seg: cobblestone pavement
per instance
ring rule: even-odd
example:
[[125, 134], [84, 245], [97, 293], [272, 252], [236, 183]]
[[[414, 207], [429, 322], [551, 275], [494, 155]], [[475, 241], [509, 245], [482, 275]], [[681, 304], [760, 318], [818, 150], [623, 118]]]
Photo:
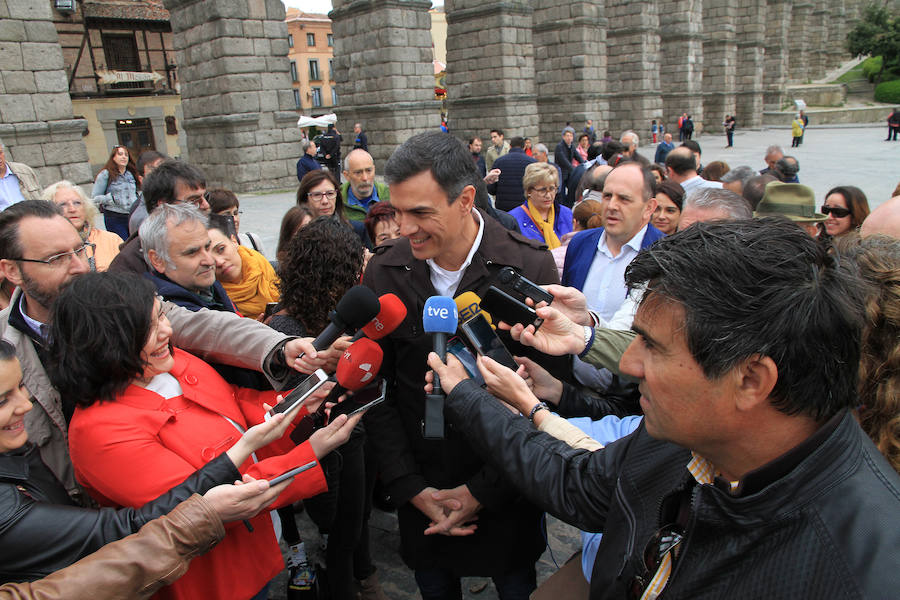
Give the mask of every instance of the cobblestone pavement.
[[[900, 143], [884, 142], [885, 128], [868, 125], [846, 126], [831, 126], [819, 129], [812, 123], [806, 133], [803, 146], [797, 149], [790, 149], [790, 130], [776, 128], [757, 131], [739, 131], [735, 136], [735, 149], [725, 149], [725, 135], [705, 135], [697, 140], [703, 148], [703, 161], [723, 160], [733, 167], [746, 164], [758, 169], [764, 166], [763, 155], [768, 144], [780, 144], [800, 161], [800, 181], [815, 189], [817, 202], [821, 202], [826, 191], [836, 185], [849, 183], [861, 187], [867, 194], [872, 208], [887, 200], [900, 178]], [[417, 588], [411, 572], [399, 558], [399, 537], [395, 513], [386, 513], [373, 508], [370, 526], [372, 551], [387, 597], [399, 600], [418, 598]], [[253, 231], [261, 236], [269, 258], [274, 258], [280, 221], [283, 214], [295, 201], [295, 189], [286, 192], [241, 195], [241, 231]], [[581, 546], [576, 529], [549, 517], [548, 522], [549, 548], [538, 563], [538, 580], [542, 581], [556, 570], [554, 563], [562, 564]], [[489, 579], [473, 578], [465, 580], [464, 595], [465, 599], [496, 600], [497, 594]], [[299, 517], [302, 534], [316, 557], [320, 538], [316, 529], [303, 512]], [[281, 578], [273, 587], [270, 599], [285, 599], [285, 583]], [[646, 156], [653, 158], [655, 146], [644, 145], [639, 151]], [[482, 582], [489, 584], [482, 592], [472, 594], [470, 587]]]
[[[714, 160], [725, 160], [732, 168], [744, 164], [761, 170], [765, 165], [763, 158], [767, 145], [780, 144], [787, 153], [796, 156], [800, 164], [799, 181], [814, 188], [818, 204], [824, 200], [824, 194], [832, 187], [843, 184], [855, 185], [865, 190], [872, 208], [886, 201], [900, 180], [900, 142], [885, 142], [886, 127], [871, 125], [835, 125], [819, 128], [812, 122], [806, 132], [803, 145], [799, 148], [790, 149], [790, 128], [774, 128], [742, 132], [739, 120], [734, 149], [725, 149], [725, 135], [706, 134], [697, 139], [703, 150], [703, 162], [708, 163]], [[240, 195], [242, 214], [241, 230], [254, 232], [262, 237], [268, 258], [274, 258], [281, 216], [294, 202], [296, 189], [283, 192]], [[652, 160], [655, 153], [655, 145], [643, 145], [639, 151]]]

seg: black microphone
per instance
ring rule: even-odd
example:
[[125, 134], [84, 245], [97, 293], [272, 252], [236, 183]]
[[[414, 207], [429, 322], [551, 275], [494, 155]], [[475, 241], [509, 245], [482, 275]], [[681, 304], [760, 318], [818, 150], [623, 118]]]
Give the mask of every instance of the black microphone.
[[374, 291], [365, 286], [358, 285], [349, 289], [338, 302], [336, 308], [329, 315], [330, 322], [326, 327], [315, 339], [312, 344], [317, 351], [326, 349], [345, 332], [349, 332], [361, 328], [377, 316], [380, 310], [380, 302]]

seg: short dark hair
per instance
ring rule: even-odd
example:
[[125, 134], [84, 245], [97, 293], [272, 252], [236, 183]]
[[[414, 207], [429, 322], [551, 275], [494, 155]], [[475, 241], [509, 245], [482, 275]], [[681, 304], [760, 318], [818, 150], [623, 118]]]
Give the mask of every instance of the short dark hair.
[[18, 230], [18, 226], [22, 219], [28, 217], [34, 217], [48, 219], [58, 216], [65, 218], [59, 206], [54, 203], [41, 200], [27, 200], [11, 205], [0, 213], [0, 259], [7, 259], [14, 260], [22, 257], [22, 249]]
[[595, 141], [588, 147], [587, 154], [588, 160], [593, 160], [600, 156], [603, 148], [603, 143], [599, 141]]
[[239, 201], [235, 193], [230, 190], [222, 188], [215, 188], [208, 190], [208, 201], [211, 213], [217, 213], [221, 211], [233, 208], [239, 208]]
[[678, 183], [668, 180], [664, 180], [657, 185], [655, 192], [655, 194], [665, 194], [678, 208], [680, 212], [682, 210], [685, 193], [683, 187]]
[[438, 131], [419, 134], [411, 137], [394, 151], [385, 166], [385, 180], [390, 185], [397, 184], [428, 170], [444, 192], [449, 203], [453, 203], [468, 184], [474, 186], [481, 178], [468, 150], [464, 147], [461, 141], [451, 135]]
[[281, 303], [288, 315], [303, 323], [308, 332], [318, 332], [327, 325], [329, 313], [348, 289], [358, 283], [363, 263], [363, 244], [351, 227], [330, 217], [318, 217], [298, 232], [289, 242], [283, 260], [279, 265]]
[[288, 209], [282, 219], [279, 232], [279, 237], [276, 252], [276, 260], [281, 263], [285, 252], [290, 241], [299, 228], [305, 218], [309, 217], [310, 221], [314, 220], [316, 216], [308, 205], [296, 205]]
[[145, 174], [144, 172], [147, 165], [160, 160], [170, 160], [168, 156], [159, 152], [151, 150], [147, 150], [141, 153], [136, 164], [137, 173], [143, 177]]
[[308, 205], [308, 195], [311, 190], [323, 181], [328, 181], [336, 188], [335, 209], [334, 215], [341, 221], [346, 221], [343, 212], [343, 202], [340, 183], [334, 175], [327, 169], [321, 169], [308, 172], [301, 180], [296, 195], [296, 201], [297, 205]]
[[0, 361], [6, 362], [16, 358], [16, 354], [15, 347], [6, 340], [0, 339]]
[[525, 140], [522, 136], [515, 136], [509, 139], [509, 143], [510, 147], [524, 148], [524, 144]]
[[205, 174], [198, 168], [186, 162], [178, 160], [165, 160], [144, 179], [142, 187], [145, 205], [148, 214], [161, 203], [171, 203], [175, 201], [175, 186], [180, 182], [184, 185], [191, 188], [205, 188], [207, 184]]
[[52, 309], [47, 360], [48, 376], [61, 397], [84, 407], [89, 406], [98, 401], [112, 400], [129, 386], [132, 381], [143, 374], [145, 363], [141, 355], [155, 317], [152, 312], [156, 289], [148, 279], [132, 273], [105, 272], [101, 273], [87, 273], [74, 279], [62, 289]]
[[701, 148], [698, 142], [694, 140], [684, 140], [680, 147], [685, 147], [691, 150], [691, 152], [695, 152], [699, 154], [702, 154]]
[[364, 225], [370, 240], [375, 244], [375, 227], [381, 222], [395, 219], [396, 213], [395, 209], [387, 202], [378, 202], [370, 207], [364, 220]]
[[695, 158], [691, 151], [685, 152], [680, 152], [676, 149], [668, 153], [665, 160], [665, 166], [672, 169], [677, 175], [684, 175], [689, 172], [697, 172], [697, 166]]
[[504, 134], [503, 130], [499, 129], [494, 129], [490, 130], [490, 133], [496, 133], [503, 138]]
[[764, 196], [766, 185], [773, 181], [778, 181], [778, 178], [768, 173], [752, 177], [746, 181], [742, 190], [742, 196], [750, 205], [754, 211]]
[[773, 359], [779, 376], [770, 395], [773, 406], [787, 415], [804, 415], [819, 422], [856, 405], [863, 304], [860, 281], [846, 269], [841, 267], [825, 247], [784, 217], [720, 222], [698, 223], [645, 249], [629, 264], [625, 280], [630, 289], [646, 285], [642, 306], [661, 300], [675, 301], [685, 309], [684, 335], [690, 352], [709, 380], [718, 379], [746, 360], [759, 354]]
[[602, 158], [607, 162], [616, 154], [624, 152], [627, 148], [620, 142], [615, 140], [611, 140], [604, 143], [601, 152]]
[[776, 176], [783, 182], [793, 179], [799, 173], [799, 163], [795, 157], [791, 156], [784, 156], [776, 162], [775, 166]]

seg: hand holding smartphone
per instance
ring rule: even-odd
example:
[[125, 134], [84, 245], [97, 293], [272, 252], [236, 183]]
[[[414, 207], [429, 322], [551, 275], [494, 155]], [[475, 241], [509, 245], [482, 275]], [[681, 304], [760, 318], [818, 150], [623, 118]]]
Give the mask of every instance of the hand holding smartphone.
[[310, 395], [323, 385], [327, 381], [328, 377], [326, 373], [320, 369], [317, 369], [285, 396], [283, 401], [274, 407], [265, 414], [264, 418], [268, 420], [273, 416], [280, 413], [290, 413], [299, 408]]

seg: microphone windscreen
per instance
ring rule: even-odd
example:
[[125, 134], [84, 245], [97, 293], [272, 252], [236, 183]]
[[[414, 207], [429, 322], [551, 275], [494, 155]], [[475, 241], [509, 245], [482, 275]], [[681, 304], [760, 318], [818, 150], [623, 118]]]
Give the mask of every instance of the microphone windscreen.
[[451, 298], [444, 296], [432, 296], [426, 301], [423, 313], [423, 325], [426, 333], [438, 333], [455, 334], [458, 323], [458, 315], [455, 302]]
[[459, 321], [464, 323], [475, 317], [480, 313], [485, 317], [490, 325], [492, 321], [490, 314], [483, 310], [480, 306], [481, 299], [475, 292], [468, 291], [461, 294], [454, 299], [458, 312]]
[[377, 316], [362, 327], [362, 330], [367, 337], [374, 340], [379, 339], [391, 333], [400, 325], [407, 315], [407, 309], [399, 297], [392, 293], [382, 295], [379, 299], [380, 303], [380, 310]]
[[338, 384], [349, 390], [354, 391], [360, 389], [373, 380], [380, 369], [383, 358], [383, 351], [377, 343], [367, 338], [361, 338], [349, 346], [338, 362], [335, 374]]
[[365, 286], [357, 285], [350, 288], [338, 302], [335, 311], [336, 316], [340, 323], [345, 325], [344, 330], [353, 329], [358, 329], [373, 319], [379, 313], [380, 304], [375, 292]]

